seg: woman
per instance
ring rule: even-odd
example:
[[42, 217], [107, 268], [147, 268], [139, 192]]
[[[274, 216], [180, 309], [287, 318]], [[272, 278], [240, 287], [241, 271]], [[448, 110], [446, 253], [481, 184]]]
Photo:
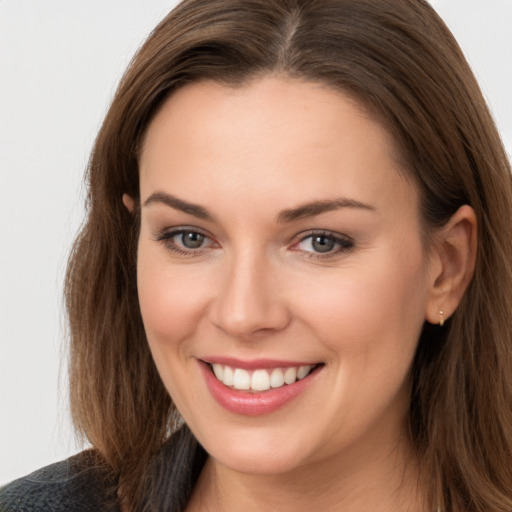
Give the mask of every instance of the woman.
[[5, 510], [16, 510], [16, 502], [46, 510], [100, 509], [141, 510], [254, 510], [503, 511], [512, 509], [512, 348], [508, 326], [511, 318], [510, 218], [512, 193], [509, 164], [479, 88], [454, 39], [426, 1], [410, 0], [188, 0], [179, 5], [153, 32], [126, 72], [98, 137], [89, 166], [89, 209], [87, 222], [76, 243], [67, 272], [67, 303], [71, 328], [71, 403], [76, 428], [91, 442], [92, 450], [9, 485], [1, 494]]

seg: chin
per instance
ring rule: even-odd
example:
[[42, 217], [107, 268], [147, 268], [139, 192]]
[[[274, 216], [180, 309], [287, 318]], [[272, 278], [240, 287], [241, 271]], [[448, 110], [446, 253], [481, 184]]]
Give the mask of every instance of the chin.
[[223, 450], [217, 458], [214, 453], [210, 455], [219, 463], [231, 470], [239, 473], [264, 476], [273, 475], [281, 475], [291, 472], [302, 464], [302, 457], [298, 457], [283, 451], [276, 453], [275, 450], [254, 449], [248, 450], [243, 448], [238, 450], [235, 448], [228, 450]]
[[255, 426], [248, 429], [240, 429], [236, 432], [215, 433], [213, 428], [205, 437], [197, 436], [199, 441], [212, 458], [223, 466], [231, 470], [245, 474], [262, 475], [275, 475], [288, 473], [305, 464], [309, 458], [310, 450], [307, 443], [299, 436], [294, 436], [289, 433], [277, 432], [271, 432], [268, 428]]

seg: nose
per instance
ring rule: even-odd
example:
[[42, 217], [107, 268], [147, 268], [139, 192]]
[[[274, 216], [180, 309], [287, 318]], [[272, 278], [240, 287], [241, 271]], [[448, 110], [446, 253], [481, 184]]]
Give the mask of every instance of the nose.
[[259, 257], [254, 254], [247, 254], [234, 258], [225, 268], [219, 277], [220, 284], [217, 297], [211, 307], [210, 313], [213, 324], [229, 336], [241, 339], [245, 339], [259, 335], [269, 334], [283, 330], [290, 323], [290, 311], [284, 293], [282, 273], [264, 257]]

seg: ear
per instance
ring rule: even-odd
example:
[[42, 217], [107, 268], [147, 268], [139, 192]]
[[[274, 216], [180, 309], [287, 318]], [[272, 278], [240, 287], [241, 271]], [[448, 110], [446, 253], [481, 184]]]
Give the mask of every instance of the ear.
[[450, 317], [458, 306], [473, 276], [475, 267], [477, 247], [477, 220], [473, 209], [467, 205], [463, 205], [435, 235], [434, 247], [431, 256], [433, 273], [430, 294], [427, 306], [426, 318], [430, 323], [442, 325], [446, 319]]
[[130, 213], [134, 214], [135, 201], [132, 197], [125, 193], [124, 193], [122, 197], [122, 200], [124, 205]]

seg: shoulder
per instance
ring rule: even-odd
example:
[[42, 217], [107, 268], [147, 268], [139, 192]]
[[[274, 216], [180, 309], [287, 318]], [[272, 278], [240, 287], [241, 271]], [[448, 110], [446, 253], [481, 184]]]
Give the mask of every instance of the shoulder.
[[115, 482], [107, 478], [107, 474], [95, 461], [96, 457], [90, 451], [86, 451], [65, 460], [40, 469], [29, 475], [14, 481], [0, 489], [0, 512], [92, 512], [109, 510], [113, 512], [118, 510], [115, 504]]

